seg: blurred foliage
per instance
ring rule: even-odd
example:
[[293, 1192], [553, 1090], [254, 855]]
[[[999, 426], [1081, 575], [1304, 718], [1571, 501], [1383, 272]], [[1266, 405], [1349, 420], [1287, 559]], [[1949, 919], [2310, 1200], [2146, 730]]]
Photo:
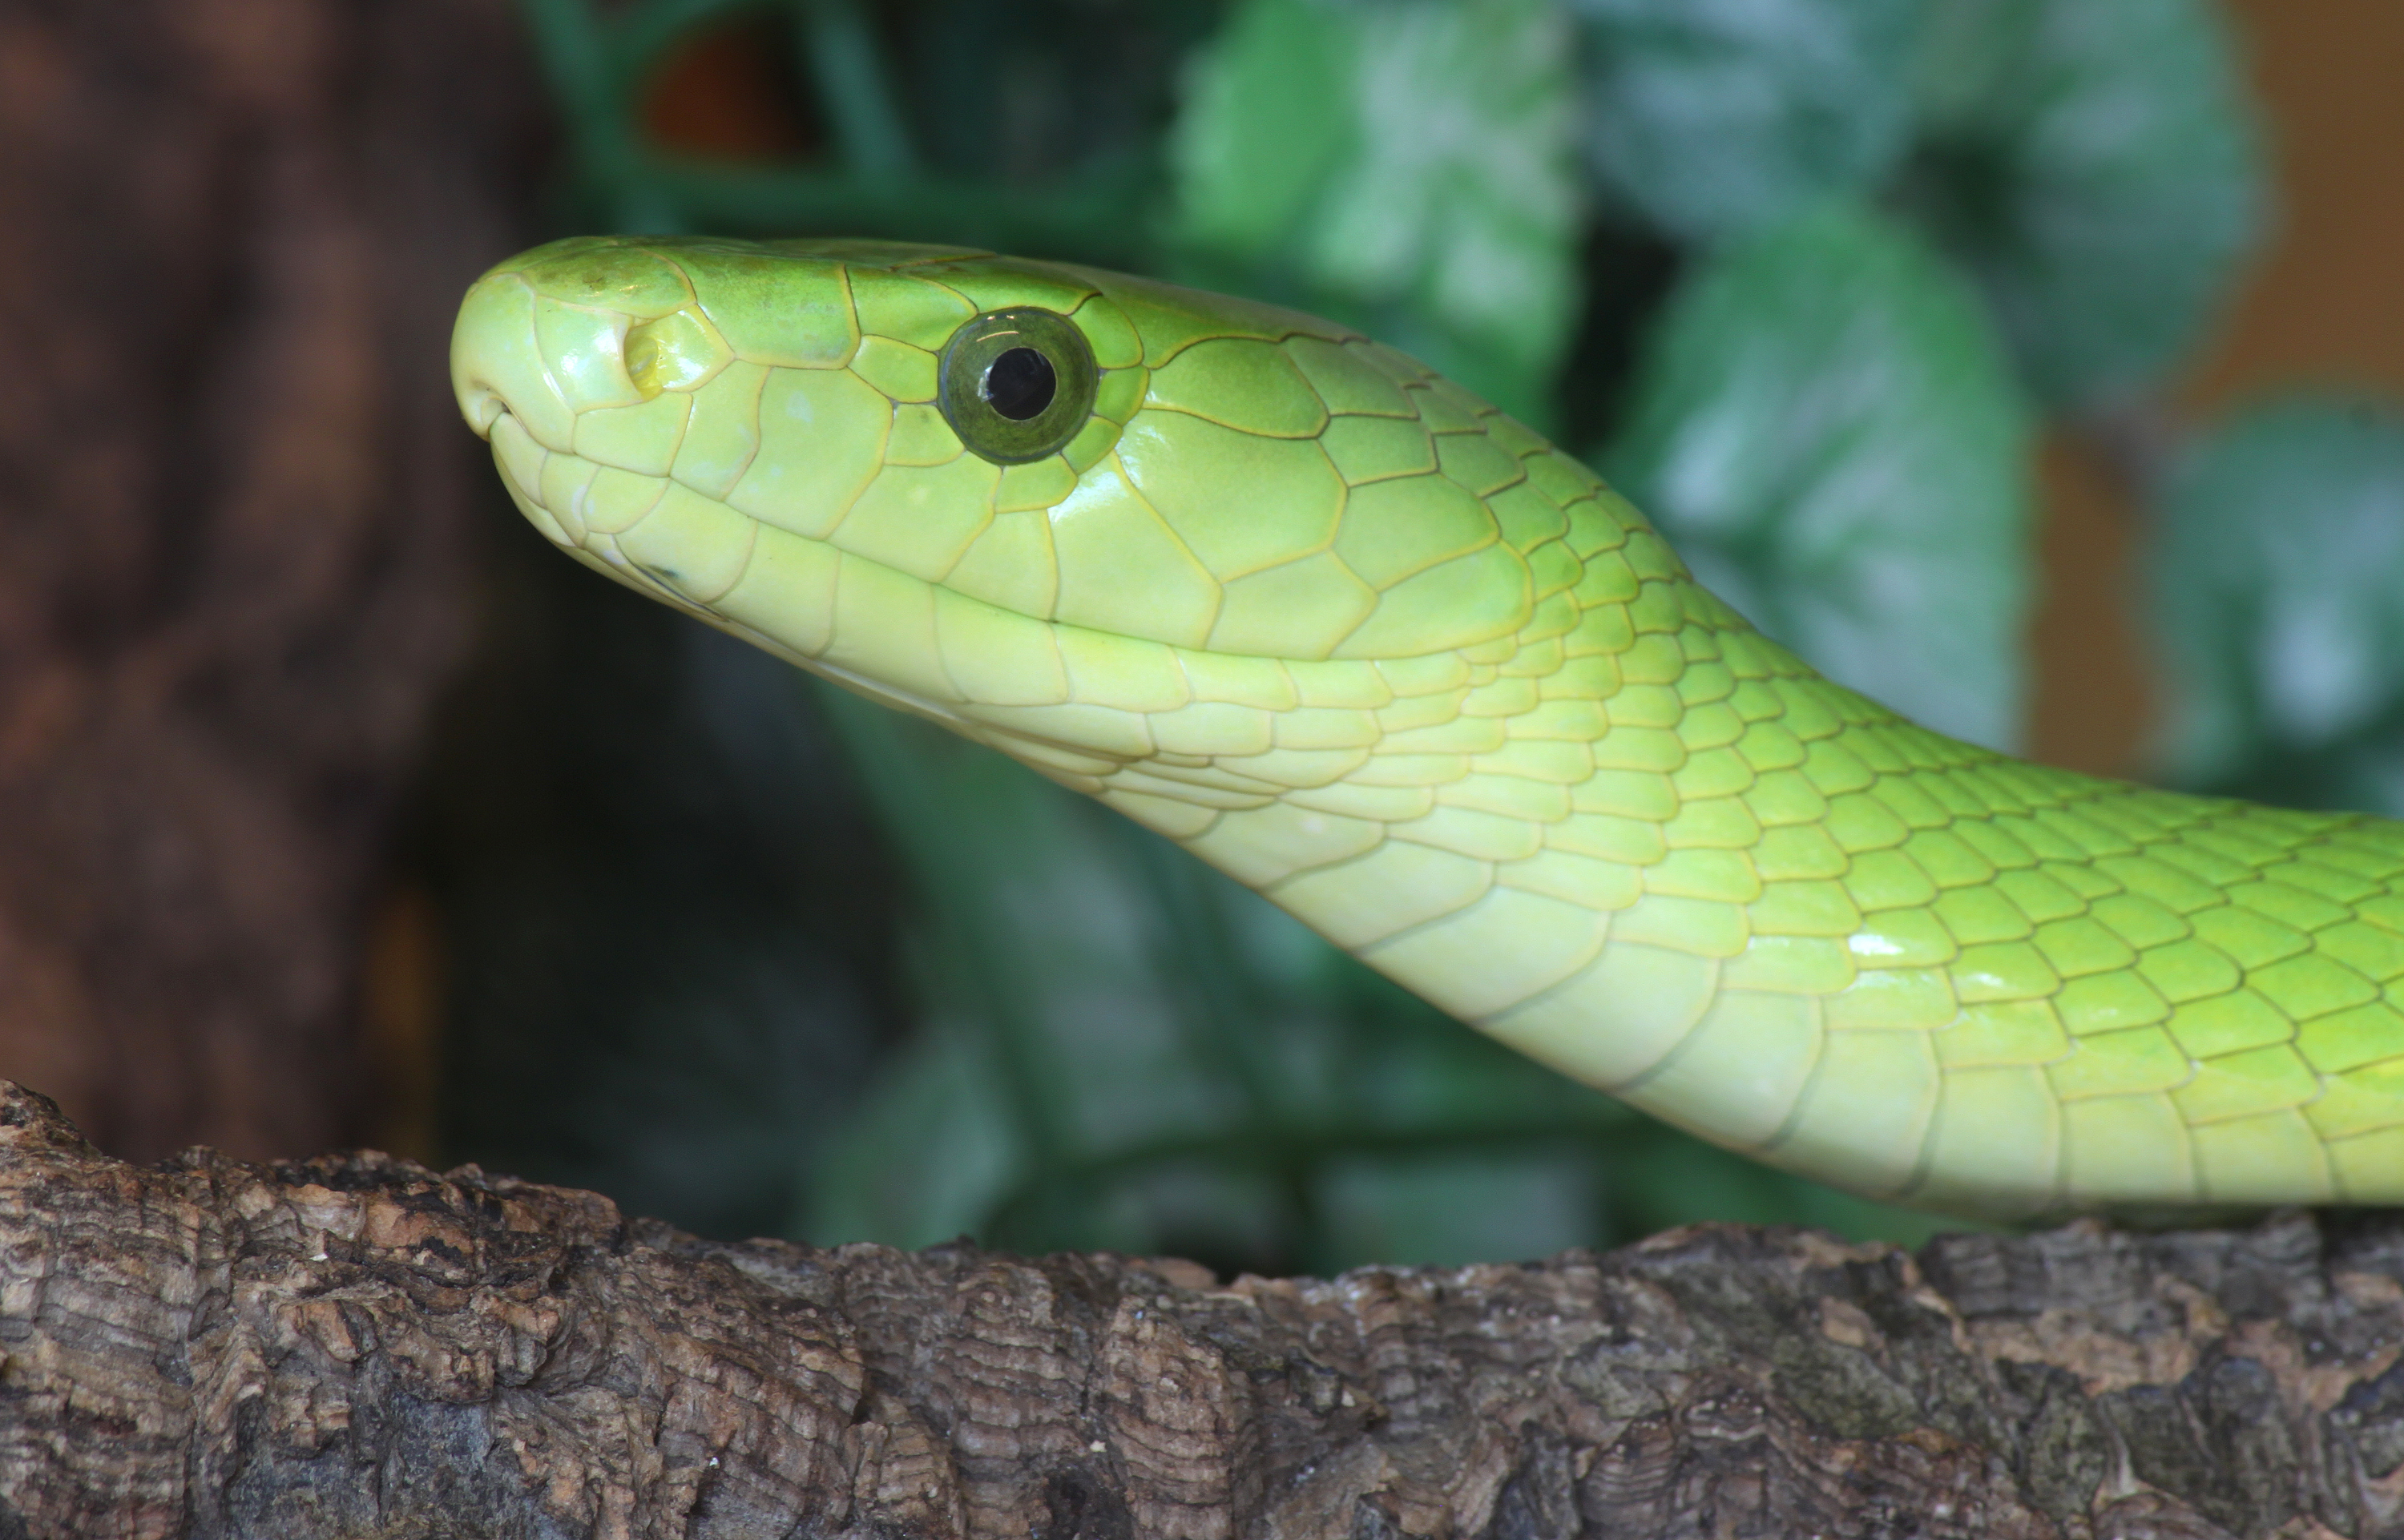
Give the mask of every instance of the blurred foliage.
[[1602, 195], [1681, 242], [1703, 242], [1756, 228], [1832, 195], [1876, 185], [1896, 165], [1912, 143], [1911, 61], [1925, 6], [1915, 0], [1569, 0], [1584, 40], [1584, 143]]
[[[523, 0], [565, 127], [559, 228], [869, 234], [985, 245], [1143, 270], [1333, 314], [1419, 354], [1610, 468], [1730, 601], [1843, 679], [1973, 739], [2017, 741], [2028, 586], [2030, 444], [2039, 411], [2137, 418], [2223, 299], [2264, 217], [2257, 130], [2210, 0], [941, 0], [903, 7], [856, 0]], [[1932, 1226], [1724, 1155], [1536, 1068], [1444, 1019], [1179, 851], [985, 751], [776, 669], [542, 555], [529, 536], [498, 579], [512, 664], [461, 707], [516, 748], [518, 770], [439, 773], [426, 843], [456, 936], [453, 1149], [580, 1182], [719, 1234], [776, 1224], [808, 1238], [1185, 1252], [1223, 1267], [1294, 1268], [1528, 1255], [1703, 1218], [1800, 1221], [1910, 1240]], [[2317, 399], [2247, 413], [2163, 456], [2158, 571], [2184, 688], [2177, 767], [2199, 781], [2397, 806], [2404, 435], [2389, 412]], [[652, 131], [661, 93], [733, 89], [687, 66], [711, 37], [765, 62], [784, 153], [706, 158]]]
[[848, 1113], [903, 1014], [891, 963], [901, 897], [841, 750], [816, 718], [796, 709], [790, 668], [776, 660], [562, 563], [543, 541], [496, 539], [483, 659], [448, 703], [419, 833], [424, 877], [444, 910], [451, 1016], [445, 1142], [454, 1154], [531, 1177], [598, 1187], [641, 1213], [668, 1213], [711, 1234], [773, 1233], [787, 1222], [816, 1130]]
[[1936, 0], [1920, 45], [1917, 77], [1922, 139], [1909, 191], [1917, 207], [1986, 287], [2032, 386], [2052, 406], [2094, 409], [2144, 394], [2191, 346], [2264, 229], [2259, 133], [2243, 102], [2222, 16], [2201, 0]]
[[2279, 399], [2240, 413], [2183, 453], [2163, 496], [2156, 599], [2165, 641], [2186, 684], [2170, 728], [2172, 763], [2185, 781], [2266, 801], [2404, 812], [2404, 417], [2392, 403], [2325, 394]]
[[1262, 294], [1356, 325], [1409, 352], [1540, 427], [1551, 427], [1550, 385], [1576, 316], [1575, 242], [1582, 199], [1572, 152], [1572, 80], [1564, 20], [1548, 0], [1483, 0], [1391, 6], [1331, 6], [1321, 0], [1256, 0], [1235, 9], [1221, 38], [1196, 54], [1187, 78], [1186, 105], [1171, 128], [1171, 213], [1164, 231], [1172, 273], [1198, 283]]
[[2020, 643], [2030, 579], [2026, 534], [2028, 413], [1972, 290], [1914, 231], [1857, 204], [1838, 203], [1785, 219], [1702, 258], [1659, 319], [1620, 437], [1600, 455], [1600, 469], [1668, 534], [1705, 585], [1826, 671], [1928, 725], [1992, 747], [2016, 748], [2022, 699]]

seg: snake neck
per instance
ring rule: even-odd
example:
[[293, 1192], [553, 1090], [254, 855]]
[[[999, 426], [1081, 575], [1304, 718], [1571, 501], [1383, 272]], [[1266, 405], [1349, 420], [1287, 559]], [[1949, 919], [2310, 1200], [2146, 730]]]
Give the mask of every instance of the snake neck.
[[1394, 664], [1284, 666], [1297, 684], [1253, 742], [1161, 735], [1162, 749], [1100, 776], [1060, 773], [1259, 890], [1380, 971], [1512, 1046], [1715, 1141], [1877, 1197], [2008, 1218], [2102, 1206], [2315, 1200], [2395, 1201], [2404, 1182], [2404, 1018], [2384, 1002], [2382, 977], [2404, 973], [2404, 910], [2379, 875], [2404, 868], [2396, 824], [2188, 798], [2024, 763], [1922, 728], [1819, 676], [1696, 583], [1632, 510], [1610, 544], [1585, 553], [1566, 600], [1506, 637]]

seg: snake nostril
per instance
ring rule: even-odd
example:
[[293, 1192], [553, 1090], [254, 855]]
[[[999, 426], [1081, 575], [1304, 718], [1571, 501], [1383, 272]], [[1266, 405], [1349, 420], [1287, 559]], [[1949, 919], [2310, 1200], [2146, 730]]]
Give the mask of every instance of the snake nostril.
[[509, 405], [498, 393], [484, 385], [475, 384], [461, 393], [459, 403], [463, 415], [470, 427], [481, 436], [488, 438], [494, 423], [510, 412]]

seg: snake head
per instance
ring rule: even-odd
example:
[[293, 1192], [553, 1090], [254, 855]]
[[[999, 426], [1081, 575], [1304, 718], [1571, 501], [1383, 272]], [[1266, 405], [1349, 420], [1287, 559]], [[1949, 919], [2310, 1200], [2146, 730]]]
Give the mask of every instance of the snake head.
[[[1293, 700], [1295, 668], [1358, 675], [1377, 663], [1505, 643], [1566, 598], [1586, 551], [1624, 540], [1636, 517], [1537, 437], [1404, 356], [1325, 322], [1274, 308], [1078, 267], [885, 243], [581, 238], [543, 246], [495, 268], [466, 296], [454, 336], [454, 385], [468, 426], [489, 439], [511, 497], [538, 530], [585, 564], [845, 683], [1054, 764], [1128, 763], [1158, 750], [1157, 712], [1214, 702], [1200, 679], [1251, 678], [1247, 700]], [[1375, 694], [1366, 674], [1338, 694]]]

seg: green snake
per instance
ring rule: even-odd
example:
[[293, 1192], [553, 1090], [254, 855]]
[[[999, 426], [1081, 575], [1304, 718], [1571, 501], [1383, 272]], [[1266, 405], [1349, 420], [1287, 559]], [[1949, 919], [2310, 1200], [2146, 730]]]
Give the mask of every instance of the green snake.
[[509, 260], [469, 290], [454, 332], [454, 387], [526, 518], [583, 564], [860, 693], [940, 722], [1099, 799], [1255, 889], [1376, 969], [1512, 1047], [1719, 1144], [1879, 1199], [2000, 1217], [2169, 1206], [2404, 1201], [2404, 824], [2189, 797], [2027, 763], [1933, 733], [1820, 676], [1702, 588], [1644, 518], [1572, 456], [1400, 352], [1302, 314], [1085, 268], [895, 243], [571, 239]]

